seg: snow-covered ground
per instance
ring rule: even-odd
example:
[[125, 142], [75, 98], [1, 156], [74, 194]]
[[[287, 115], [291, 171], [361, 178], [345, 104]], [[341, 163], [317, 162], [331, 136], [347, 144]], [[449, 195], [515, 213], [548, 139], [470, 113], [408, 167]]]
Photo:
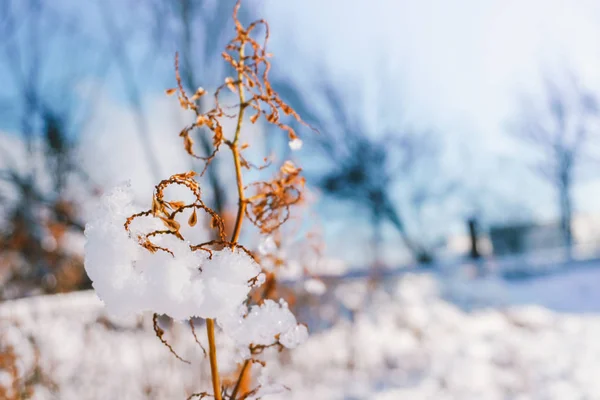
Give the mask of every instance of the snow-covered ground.
[[493, 306], [497, 307], [504, 306], [539, 305], [554, 311], [579, 314], [586, 313], [600, 313], [600, 265], [587, 265], [583, 268], [572, 265], [568, 269], [556, 271], [547, 274], [520, 279], [513, 279], [506, 281], [492, 275], [481, 278], [471, 279], [448, 279], [444, 281], [444, 293], [446, 298], [466, 309], [470, 309]]
[[578, 269], [567, 272], [554, 274], [536, 279], [531, 279], [510, 283], [508, 296], [513, 302], [522, 304], [531, 303], [539, 304], [556, 311], [575, 313], [600, 313], [600, 267]]
[[[357, 281], [327, 288], [336, 296], [324, 295], [311, 311], [330, 321], [329, 328], [312, 333], [307, 342], [299, 348], [279, 354], [267, 352], [269, 378], [291, 389], [282, 395], [265, 396], [265, 400], [294, 399], [332, 400], [341, 399], [600, 399], [600, 339], [600, 297], [593, 289], [600, 280], [600, 271], [590, 269], [509, 284], [490, 278], [467, 282], [455, 280], [442, 284], [431, 274], [406, 274], [392, 284], [369, 290], [365, 282]], [[18, 374], [28, 377], [36, 399], [184, 399], [191, 393], [208, 389], [208, 364], [187, 325], [175, 324], [168, 328], [166, 336], [177, 352], [191, 364], [176, 360], [153, 334], [150, 318], [116, 320], [106, 315], [103, 307], [92, 292], [33, 298], [0, 304], [0, 344], [4, 353], [12, 343], [18, 358]], [[228, 343], [220, 343], [220, 367], [232, 374], [235, 367], [228, 358], [232, 352]], [[446, 299], [453, 299], [463, 306], [468, 302], [475, 305], [469, 313]], [[337, 317], [340, 304], [351, 310], [349, 318]], [[0, 371], [0, 387], [11, 381], [6, 371]], [[205, 341], [203, 327], [199, 322], [197, 332], [201, 342]]]

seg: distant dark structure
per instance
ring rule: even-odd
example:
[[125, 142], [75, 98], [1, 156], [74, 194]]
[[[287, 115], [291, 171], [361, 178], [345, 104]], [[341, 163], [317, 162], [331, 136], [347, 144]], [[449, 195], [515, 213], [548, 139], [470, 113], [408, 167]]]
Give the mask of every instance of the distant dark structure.
[[557, 249], [566, 247], [570, 244], [565, 240], [561, 223], [554, 223], [541, 225], [537, 225], [532, 223], [524, 223], [513, 225], [491, 227], [490, 232], [490, 237], [493, 248], [493, 254], [496, 256], [502, 256], [522, 254], [528, 252]]

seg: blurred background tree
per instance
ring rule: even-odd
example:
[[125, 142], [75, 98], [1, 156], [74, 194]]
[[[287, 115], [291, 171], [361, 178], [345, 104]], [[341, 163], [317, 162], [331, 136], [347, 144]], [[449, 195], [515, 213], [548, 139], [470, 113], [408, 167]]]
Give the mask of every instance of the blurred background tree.
[[[76, 154], [78, 136], [87, 122], [87, 116], [93, 104], [79, 101], [86, 94], [77, 88], [83, 76], [93, 70], [98, 78], [102, 78], [107, 66], [101, 55], [95, 54], [88, 48], [91, 38], [87, 37], [76, 20], [63, 14], [50, 3], [34, 0], [17, 1], [1, 0], [0, 25], [0, 73], [8, 77], [0, 95], [1, 125], [19, 131], [20, 136], [0, 141], [0, 152], [3, 162], [0, 171], [3, 216], [6, 222], [0, 228], [0, 273], [3, 282], [0, 297], [11, 297], [16, 293], [68, 291], [88, 287], [89, 283], [83, 269], [81, 252], [73, 248], [70, 236], [82, 234], [84, 226], [79, 214], [79, 206], [72, 198], [72, 188], [76, 186], [81, 190], [94, 191], [94, 185], [79, 164]], [[81, 57], [71, 57], [74, 52]]]
[[530, 97], [522, 99], [522, 105], [515, 123], [513, 132], [519, 140], [535, 149], [541, 156], [534, 168], [537, 174], [551, 185], [555, 191], [560, 218], [560, 224], [566, 248], [570, 252], [573, 245], [572, 220], [574, 211], [573, 192], [583, 166], [598, 163], [597, 147], [600, 142], [600, 132], [598, 122], [600, 108], [596, 95], [581, 84], [573, 72], [569, 71], [562, 76], [554, 78], [546, 77], [543, 82], [543, 91], [539, 98]]
[[[355, 204], [357, 213], [363, 210], [368, 213], [372, 232], [373, 265], [379, 265], [382, 250], [383, 224], [390, 223], [398, 233], [404, 245], [417, 263], [429, 264], [434, 261], [436, 248], [443, 244], [443, 240], [435, 234], [424, 217], [424, 209], [430, 202], [443, 203], [457, 188], [457, 184], [440, 172], [438, 163], [442, 150], [442, 142], [435, 132], [407, 127], [400, 129], [378, 131], [377, 127], [369, 126], [361, 114], [352, 112], [352, 96], [347, 96], [329, 80], [324, 78], [315, 85], [319, 89], [307, 100], [306, 91], [290, 82], [279, 80], [275, 85], [281, 93], [304, 118], [320, 130], [320, 134], [307, 138], [308, 148], [317, 150], [321, 156], [316, 162], [320, 167], [309, 176], [325, 195], [341, 200], [347, 200]], [[397, 120], [402, 118], [402, 110], [396, 110]], [[400, 200], [395, 193], [402, 193]]]

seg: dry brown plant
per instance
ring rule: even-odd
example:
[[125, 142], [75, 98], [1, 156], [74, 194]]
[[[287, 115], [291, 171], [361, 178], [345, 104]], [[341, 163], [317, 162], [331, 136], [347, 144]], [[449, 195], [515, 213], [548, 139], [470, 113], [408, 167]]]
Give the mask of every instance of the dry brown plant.
[[[290, 216], [290, 207], [301, 203], [305, 180], [301, 175], [301, 168], [287, 160], [271, 180], [245, 184], [243, 170], [262, 169], [269, 163], [265, 156], [265, 166], [255, 166], [243, 156], [250, 145], [242, 140], [242, 130], [247, 113], [253, 112], [248, 119], [253, 125], [261, 118], [285, 132], [290, 141], [299, 139], [294, 129], [283, 121], [284, 116], [290, 118], [308, 127], [300, 117], [273, 89], [269, 80], [270, 62], [266, 47], [269, 36], [269, 27], [266, 21], [258, 20], [245, 27], [237, 17], [242, 2], [238, 0], [234, 8], [235, 37], [228, 43], [222, 56], [234, 73], [218, 86], [213, 95], [214, 107], [202, 112], [199, 106], [200, 99], [208, 94], [205, 89], [199, 88], [192, 92], [185, 89], [179, 71], [179, 56], [175, 56], [176, 87], [166, 91], [167, 95], [176, 95], [181, 107], [195, 114], [194, 122], [180, 131], [184, 148], [190, 156], [204, 161], [204, 167], [200, 173], [193, 171], [173, 175], [155, 186], [151, 209], [133, 215], [126, 220], [125, 229], [130, 230], [131, 223], [137, 218], [153, 216], [163, 221], [164, 229], [137, 235], [137, 239], [140, 245], [150, 252], [162, 251], [173, 255], [172, 250], [153, 243], [153, 237], [160, 235], [172, 235], [181, 240], [185, 240], [180, 228], [184, 224], [194, 227], [199, 222], [198, 213], [206, 214], [215, 239], [202, 243], [190, 245], [191, 250], [208, 252], [210, 258], [214, 250], [226, 247], [239, 248], [254, 257], [250, 250], [239, 243], [243, 223], [246, 219], [257, 228], [258, 234], [267, 235], [274, 234]], [[238, 197], [238, 206], [232, 233], [228, 239], [225, 234], [225, 218], [206, 205], [202, 199], [201, 185], [199, 181], [217, 154], [224, 148], [231, 152]], [[215, 342], [215, 321], [207, 318], [208, 355], [210, 362], [213, 393], [194, 393], [188, 398], [244, 399], [255, 393], [259, 388], [249, 389], [249, 365], [263, 362], [253, 357], [240, 366], [239, 374], [232, 385], [223, 385], [217, 363], [217, 352]], [[203, 157], [196, 153], [192, 134], [200, 131], [198, 127], [212, 136], [213, 152]], [[165, 189], [174, 185], [183, 186], [192, 193], [194, 200], [190, 202], [165, 198]], [[272, 273], [260, 295], [249, 298], [249, 302], [260, 303], [269, 296], [275, 281]], [[158, 325], [158, 316], [154, 314], [153, 323], [156, 335], [176, 357], [185, 362], [164, 338], [164, 332]], [[228, 136], [223, 127], [223, 118], [229, 118], [236, 121], [234, 132]], [[225, 106], [222, 97], [231, 93], [237, 96], [237, 104]], [[250, 351], [253, 356], [262, 353], [266, 347], [250, 345]], [[264, 32], [260, 41], [254, 38], [261, 28]], [[190, 322], [195, 340], [199, 344], [194, 325]], [[278, 342], [270, 347], [282, 348]]]

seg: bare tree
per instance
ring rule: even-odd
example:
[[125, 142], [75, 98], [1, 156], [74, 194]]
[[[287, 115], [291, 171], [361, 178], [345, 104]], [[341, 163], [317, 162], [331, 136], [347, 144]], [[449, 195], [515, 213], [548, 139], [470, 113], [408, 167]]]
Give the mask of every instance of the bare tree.
[[592, 92], [580, 84], [572, 73], [568, 73], [562, 81], [548, 78], [544, 80], [543, 94], [540, 99], [529, 98], [525, 100], [516, 121], [514, 132], [517, 138], [529, 144], [541, 155], [541, 159], [535, 166], [535, 171], [556, 189], [560, 218], [560, 224], [566, 246], [570, 252], [573, 242], [571, 223], [573, 211], [573, 191], [576, 181], [578, 168], [592, 157], [591, 146], [599, 139], [597, 128], [593, 126], [597, 121], [599, 109], [598, 100]]
[[[438, 142], [432, 132], [411, 129], [395, 130], [381, 132], [366, 125], [361, 116], [351, 112], [347, 99], [330, 81], [325, 80], [318, 85], [320, 94], [327, 110], [318, 109], [314, 101], [306, 101], [300, 89], [286, 82], [280, 81], [276, 85], [279, 91], [306, 120], [322, 131], [311, 140], [322, 152], [327, 168], [322, 169], [314, 180], [326, 194], [336, 198], [349, 200], [369, 211], [373, 234], [374, 253], [379, 254], [378, 248], [382, 240], [383, 222], [389, 222], [397, 230], [408, 250], [418, 262], [429, 263], [433, 261], [436, 243], [426, 239], [428, 227], [424, 225], [422, 210], [432, 200], [439, 201], [453, 191], [454, 184], [444, 178], [435, 167], [439, 153]], [[397, 189], [409, 193], [401, 203], [394, 195]], [[423, 167], [427, 165], [431, 167], [428, 173]]]
[[[0, 0], [2, 15], [0, 19], [0, 73], [10, 77], [6, 82], [0, 101], [11, 106], [2, 108], [2, 120], [10, 130], [18, 133], [17, 140], [0, 143], [3, 164], [0, 168], [0, 180], [4, 196], [0, 199], [5, 220], [0, 233], [0, 269], [8, 272], [8, 282], [4, 282], [0, 297], [21, 295], [30, 290], [62, 291], [86, 286], [88, 282], [84, 274], [82, 258], [65, 250], [59, 243], [67, 230], [83, 234], [83, 224], [78, 217], [77, 205], [68, 199], [67, 191], [68, 181], [75, 178], [81, 187], [92, 188], [86, 174], [78, 166], [74, 154], [77, 143], [77, 135], [85, 122], [89, 104], [81, 100], [73, 89], [84, 73], [96, 73], [95, 78], [101, 77], [103, 68], [90, 70], [87, 62], [100, 67], [104, 65], [90, 53], [86, 53], [82, 47], [90, 49], [92, 41], [83, 35], [72, 34], [80, 32], [73, 20], [48, 4], [34, 0]], [[59, 71], [55, 63], [64, 61], [68, 52], [77, 52], [80, 58], [69, 63], [62, 63]], [[10, 288], [17, 293], [8, 294]]]

